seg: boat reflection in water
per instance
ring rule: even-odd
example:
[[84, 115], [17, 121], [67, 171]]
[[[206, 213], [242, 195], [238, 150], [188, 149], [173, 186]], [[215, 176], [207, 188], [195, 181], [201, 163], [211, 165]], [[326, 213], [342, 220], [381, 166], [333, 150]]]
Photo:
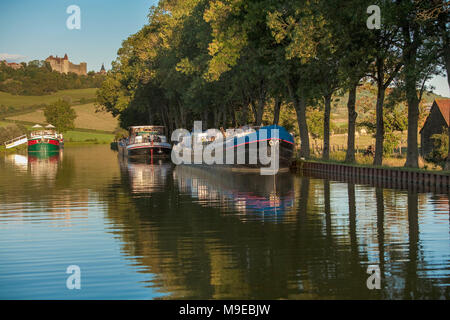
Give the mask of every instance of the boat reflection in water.
[[28, 164], [29, 170], [32, 176], [40, 178], [44, 178], [54, 180], [57, 174], [59, 162], [62, 160], [62, 152], [58, 152], [29, 154], [28, 157]]
[[178, 186], [181, 193], [188, 194], [198, 203], [203, 206], [219, 208], [224, 211], [245, 215], [244, 219], [260, 219], [278, 221], [282, 219], [284, 214], [294, 208], [293, 176], [289, 173], [281, 173], [277, 175], [267, 176], [260, 175], [257, 173], [239, 173], [213, 168], [181, 165], [174, 169], [173, 176]]
[[[101, 196], [107, 204], [105, 215], [112, 233], [120, 239], [122, 252], [148, 277], [144, 283], [151, 297], [167, 299], [408, 299], [414, 298], [449, 299], [449, 286], [449, 203], [447, 195], [418, 193], [411, 190], [394, 190], [280, 173], [275, 176], [230, 172], [195, 166], [166, 166], [127, 162], [122, 164], [121, 183], [113, 182]], [[381, 288], [373, 291], [367, 285], [369, 266], [378, 266], [381, 277]]]
[[55, 151], [57, 152], [41, 153], [35, 153], [26, 155], [16, 154], [7, 155], [6, 160], [14, 165], [18, 169], [23, 172], [29, 172], [32, 177], [42, 179], [54, 180], [57, 174], [59, 164], [63, 156], [62, 151]]
[[119, 157], [119, 160], [121, 172], [127, 174], [129, 179], [132, 194], [142, 194], [155, 192], [161, 190], [166, 183], [167, 178], [171, 170], [172, 166], [172, 162], [162, 159], [154, 160], [153, 164], [148, 164], [149, 161], [141, 160], [136, 160], [128, 158]]

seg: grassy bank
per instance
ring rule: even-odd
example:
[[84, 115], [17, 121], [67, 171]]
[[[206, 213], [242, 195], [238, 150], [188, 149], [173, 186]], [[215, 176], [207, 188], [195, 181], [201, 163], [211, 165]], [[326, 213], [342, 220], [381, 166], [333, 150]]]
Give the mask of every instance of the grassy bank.
[[[97, 112], [94, 103], [87, 103], [89, 104], [74, 105], [73, 107], [78, 117], [75, 120], [75, 128], [80, 129], [87, 129], [112, 132], [118, 125], [118, 120], [111, 115], [111, 113], [103, 112]], [[5, 120], [17, 121], [29, 123], [34, 123], [45, 124], [46, 120], [42, 109], [38, 109], [31, 112], [15, 116], [5, 118]]]
[[52, 94], [40, 96], [26, 96], [14, 95], [4, 92], [0, 92], [0, 104], [9, 107], [27, 107], [40, 104], [49, 104], [63, 98], [69, 98], [73, 104], [74, 103], [79, 102], [84, 99], [88, 100], [90, 99], [94, 99], [96, 95], [96, 88], [88, 88], [86, 89], [82, 89], [62, 90]]
[[113, 134], [109, 133], [90, 131], [79, 131], [75, 130], [73, 131], [69, 131], [64, 134], [65, 144], [67, 146], [85, 144], [106, 144], [112, 142], [114, 138]]
[[[65, 147], [69, 147], [73, 146], [93, 144], [107, 144], [111, 143], [114, 139], [114, 135], [110, 133], [106, 132], [102, 132], [90, 130], [75, 130], [64, 133]], [[7, 153], [13, 153], [21, 151], [26, 149], [26, 144], [10, 149], [5, 149], [5, 145], [0, 145], [0, 152]], [[31, 126], [27, 126], [27, 130], [31, 128]]]
[[[345, 163], [345, 153], [346, 152], [342, 151], [330, 153], [330, 160], [325, 161], [317, 157], [313, 157], [307, 161], [311, 162], [328, 163], [333, 163], [344, 164], [354, 166], [363, 167], [400, 169], [410, 171], [422, 171], [429, 172], [446, 174], [450, 174], [450, 171], [442, 170], [442, 167], [436, 164], [426, 161], [419, 157], [419, 168], [408, 168], [404, 167], [405, 162], [407, 158], [401, 157], [388, 157], [383, 160], [383, 165], [379, 166], [373, 166], [373, 157], [360, 154], [355, 155], [355, 163]], [[295, 159], [298, 163], [305, 160]]]

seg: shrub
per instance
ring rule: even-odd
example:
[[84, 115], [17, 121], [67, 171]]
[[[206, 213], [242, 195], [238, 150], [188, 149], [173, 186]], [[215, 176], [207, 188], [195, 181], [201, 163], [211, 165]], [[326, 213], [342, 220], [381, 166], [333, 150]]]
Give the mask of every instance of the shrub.
[[59, 100], [52, 104], [46, 106], [44, 110], [44, 114], [46, 118], [47, 123], [54, 125], [59, 132], [65, 132], [74, 128], [74, 122], [77, 116], [75, 110], [71, 107], [69, 103], [63, 100]]
[[441, 164], [443, 165], [446, 159], [448, 154], [449, 144], [448, 130], [447, 128], [443, 128], [443, 132], [440, 134], [435, 134], [431, 137], [433, 141], [434, 147], [433, 151], [428, 155], [427, 156], [426, 160], [428, 160], [432, 162]]

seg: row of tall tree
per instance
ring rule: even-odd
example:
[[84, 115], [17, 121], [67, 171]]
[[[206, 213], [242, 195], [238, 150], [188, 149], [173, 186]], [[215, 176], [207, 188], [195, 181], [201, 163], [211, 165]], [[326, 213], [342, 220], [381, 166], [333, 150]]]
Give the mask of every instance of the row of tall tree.
[[98, 103], [115, 115], [119, 115], [123, 126], [142, 123], [162, 123], [172, 130], [177, 127], [189, 128], [194, 120], [203, 119], [206, 126], [237, 126], [247, 123], [250, 114], [255, 126], [262, 123], [264, 111], [270, 105], [273, 110], [273, 123], [278, 123], [281, 107], [289, 103], [295, 108], [300, 136], [300, 157], [310, 158], [310, 145], [307, 115], [307, 106], [323, 106], [323, 158], [328, 160], [330, 151], [330, 117], [333, 98], [337, 93], [348, 92], [348, 136], [346, 162], [355, 161], [356, 99], [358, 86], [369, 80], [377, 86], [376, 117], [376, 148], [374, 164], [382, 164], [385, 123], [383, 116], [387, 89], [392, 87], [390, 99], [407, 102], [408, 134], [407, 167], [418, 167], [418, 131], [419, 103], [426, 88], [426, 82], [437, 73], [450, 70], [449, 56], [448, 5], [445, 0], [182, 0], [162, 0], [150, 10], [148, 24], [124, 41], [118, 52], [118, 57], [98, 93]]

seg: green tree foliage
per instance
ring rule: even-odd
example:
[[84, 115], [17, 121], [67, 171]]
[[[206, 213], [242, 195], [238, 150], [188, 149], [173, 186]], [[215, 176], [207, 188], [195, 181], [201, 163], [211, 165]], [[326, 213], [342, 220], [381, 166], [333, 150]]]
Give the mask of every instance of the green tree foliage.
[[59, 132], [65, 132], [74, 129], [74, 122], [77, 116], [75, 111], [70, 105], [67, 101], [61, 99], [56, 102], [45, 107], [44, 113], [47, 123], [54, 125]]
[[434, 144], [434, 148], [431, 154], [427, 155], [427, 159], [440, 164], [441, 164], [444, 168], [447, 157], [449, 150], [449, 138], [447, 130], [448, 129], [444, 127], [441, 134], [436, 134], [432, 136], [432, 139]]
[[[437, 22], [418, 20], [418, 13], [429, 5], [422, 1], [404, 0], [375, 1], [367, 0], [162, 0], [150, 10], [148, 24], [124, 41], [111, 70], [97, 93], [98, 105], [119, 118], [122, 127], [148, 123], [166, 125], [170, 131], [178, 127], [190, 128], [194, 120], [203, 120], [204, 128], [237, 126], [249, 123], [260, 125], [275, 122], [290, 126], [300, 137], [300, 156], [309, 158], [309, 137], [323, 138], [324, 158], [328, 158], [331, 129], [331, 107], [334, 97], [349, 92], [347, 101], [348, 119], [347, 129], [348, 135], [346, 161], [353, 162], [355, 158], [355, 134], [357, 122], [357, 89], [371, 77], [377, 86], [377, 102], [367, 107], [372, 110], [377, 139], [377, 146], [388, 153], [397, 142], [394, 133], [400, 130], [417, 131], [418, 116], [415, 112], [424, 89], [423, 83], [435, 72], [436, 66], [443, 65], [442, 36]], [[378, 4], [382, 10], [382, 30], [369, 30], [366, 25], [368, 5]], [[398, 106], [385, 104], [385, 95], [393, 85], [403, 92], [405, 104]], [[410, 126], [398, 122], [397, 112], [408, 112]], [[408, 149], [414, 154], [417, 143], [412, 137], [408, 142]], [[271, 118], [263, 115], [268, 112], [272, 112]], [[409, 161], [408, 165], [415, 166], [414, 161]]]
[[52, 70], [48, 62], [35, 60], [28, 63], [22, 63], [22, 68], [14, 69], [0, 62], [0, 91], [7, 92], [16, 95], [45, 95], [59, 90], [87, 88], [99, 88], [106, 76], [97, 74], [91, 72], [87, 75], [80, 76], [74, 73], [63, 74]]

